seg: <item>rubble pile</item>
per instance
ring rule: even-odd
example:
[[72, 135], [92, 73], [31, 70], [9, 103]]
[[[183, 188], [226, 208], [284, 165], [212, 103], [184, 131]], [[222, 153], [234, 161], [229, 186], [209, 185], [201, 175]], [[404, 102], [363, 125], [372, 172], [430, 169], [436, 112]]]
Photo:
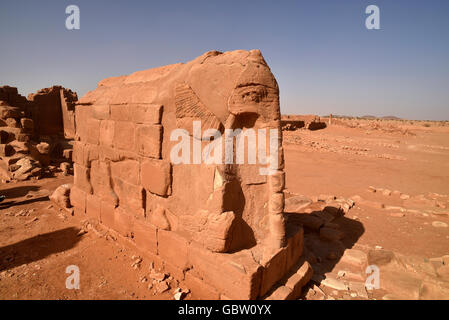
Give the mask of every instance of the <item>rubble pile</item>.
[[17, 87], [3, 86], [0, 90], [0, 178], [3, 182], [20, 181], [50, 175], [61, 170], [65, 174], [71, 174], [72, 142], [75, 130], [74, 111], [74, 106], [78, 96], [73, 92], [60, 86], [54, 86], [50, 88], [42, 89], [26, 98], [18, 93]]

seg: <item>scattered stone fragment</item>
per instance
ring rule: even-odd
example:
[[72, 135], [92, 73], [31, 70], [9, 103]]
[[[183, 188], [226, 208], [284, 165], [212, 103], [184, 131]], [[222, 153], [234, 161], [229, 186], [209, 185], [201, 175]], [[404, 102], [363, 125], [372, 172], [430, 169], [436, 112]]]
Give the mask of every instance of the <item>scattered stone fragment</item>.
[[358, 294], [357, 295], [363, 298], [368, 299], [368, 294], [366, 290], [365, 284], [360, 282], [349, 282], [348, 286], [350, 291], [354, 291]]
[[348, 290], [348, 286], [342, 281], [338, 279], [332, 274], [327, 274], [325, 279], [321, 281], [321, 284], [332, 289], [338, 290], [341, 291], [346, 291]]
[[60, 164], [60, 168], [63, 174], [64, 175], [68, 175], [70, 172], [70, 167], [71, 167], [70, 163], [66, 162], [63, 162]]
[[371, 186], [369, 186], [368, 189], [369, 192], [376, 193], [376, 191], [377, 191], [375, 187]]
[[62, 208], [67, 209], [71, 207], [70, 198], [70, 193], [72, 185], [68, 184], [64, 184], [56, 188], [56, 189], [49, 198], [52, 201], [56, 204]]
[[438, 221], [433, 221], [432, 224], [433, 227], [440, 228], [444, 228], [448, 227], [448, 224], [444, 222]]
[[395, 213], [390, 213], [390, 216], [393, 217], [404, 217], [405, 215], [404, 213], [400, 212], [393, 212]]
[[166, 279], [167, 278], [167, 274], [158, 272], [151, 272], [149, 276], [152, 279], [158, 281], [162, 281]]
[[39, 153], [44, 154], [49, 154], [50, 152], [50, 144], [46, 142], [42, 142], [38, 144], [37, 143], [36, 147], [39, 152]]
[[160, 282], [155, 285], [156, 291], [157, 293], [161, 293], [165, 292], [170, 289], [170, 288], [169, 284], [165, 281], [162, 281]]
[[304, 196], [300, 195], [296, 196], [295, 196], [285, 199], [285, 209], [284, 207], [285, 212], [289, 212], [291, 213], [293, 212], [300, 213], [308, 206], [312, 203], [312, 200]]

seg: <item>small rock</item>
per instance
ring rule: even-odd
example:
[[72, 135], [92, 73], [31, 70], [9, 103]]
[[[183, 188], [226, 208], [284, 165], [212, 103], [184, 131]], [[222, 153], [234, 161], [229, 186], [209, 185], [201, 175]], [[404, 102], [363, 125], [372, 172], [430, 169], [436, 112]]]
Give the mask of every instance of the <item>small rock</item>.
[[332, 289], [333, 289], [341, 291], [347, 291], [348, 289], [348, 287], [343, 281], [339, 280], [331, 274], [327, 274], [325, 279], [321, 281], [321, 284]]
[[181, 300], [185, 297], [185, 293], [183, 292], [178, 292], [174, 294], [174, 299], [177, 300]]
[[168, 284], [166, 281], [163, 281], [156, 284], [156, 290], [158, 293], [162, 293], [170, 289], [170, 288]]
[[36, 149], [42, 154], [49, 154], [50, 152], [50, 145], [46, 142], [42, 142], [36, 145]]
[[440, 221], [433, 221], [432, 224], [433, 227], [440, 228], [445, 228], [449, 226], [445, 223]]
[[167, 277], [167, 275], [165, 273], [151, 272], [149, 276], [152, 279], [160, 282], [161, 281], [165, 280]]
[[404, 213], [400, 212], [396, 212], [394, 213], [390, 213], [390, 216], [395, 217], [404, 217], [405, 215]]

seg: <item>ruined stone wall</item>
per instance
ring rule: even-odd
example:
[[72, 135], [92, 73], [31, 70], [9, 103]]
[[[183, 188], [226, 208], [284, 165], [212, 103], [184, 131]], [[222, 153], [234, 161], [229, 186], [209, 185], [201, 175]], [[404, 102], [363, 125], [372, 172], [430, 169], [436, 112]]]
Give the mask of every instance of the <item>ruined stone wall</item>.
[[[18, 180], [25, 180], [31, 177], [38, 178], [45, 174], [52, 175], [54, 171], [59, 171], [57, 166], [63, 161], [66, 174], [70, 171], [71, 153], [72, 147], [69, 140], [64, 138], [64, 132], [72, 132], [73, 139], [75, 130], [73, 112], [67, 107], [67, 111], [63, 110], [61, 101], [67, 106], [73, 107], [74, 103], [77, 99], [76, 93], [59, 86], [43, 89], [34, 94], [29, 94], [29, 100], [18, 94], [17, 88], [6, 86], [0, 88], [0, 177], [3, 181]], [[63, 123], [63, 117], [66, 113], [68, 120]], [[70, 133], [65, 135], [70, 140]], [[73, 117], [69, 119], [71, 111]]]
[[[101, 81], [96, 90], [89, 92], [77, 104], [75, 109], [76, 133], [73, 155], [75, 178], [70, 198], [77, 215], [86, 215], [115, 230], [149, 254], [161, 258], [169, 268], [188, 281], [201, 284], [214, 298], [225, 297], [240, 299], [252, 299], [265, 296], [277, 281], [283, 277], [298, 260], [302, 252], [302, 230], [285, 224], [283, 213], [285, 176], [283, 170], [282, 137], [280, 127], [279, 90], [275, 79], [259, 51], [209, 52], [186, 64], [176, 64]], [[250, 129], [272, 129], [277, 132], [278, 164], [273, 175], [260, 175], [259, 168], [267, 166], [262, 164], [170, 163], [170, 153], [179, 141], [171, 141], [170, 136], [177, 129], [185, 129], [185, 138], [192, 142], [188, 149], [194, 153], [194, 140], [204, 148], [211, 143], [201, 135], [207, 130]], [[201, 132], [195, 132], [193, 121], [201, 121]]]

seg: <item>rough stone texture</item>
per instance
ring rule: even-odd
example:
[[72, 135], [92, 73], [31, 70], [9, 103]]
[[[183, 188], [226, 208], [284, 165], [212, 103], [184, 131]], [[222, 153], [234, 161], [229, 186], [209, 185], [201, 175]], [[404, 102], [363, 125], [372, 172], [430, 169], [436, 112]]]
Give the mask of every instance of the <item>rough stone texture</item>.
[[[18, 94], [17, 88], [2, 86], [0, 90], [0, 169], [0, 179], [7, 182], [13, 179], [24, 180], [31, 178], [39, 178], [43, 175], [52, 171], [46, 167], [52, 164], [57, 168], [62, 160], [71, 163], [71, 156], [67, 157], [67, 150], [72, 148], [69, 138], [73, 139], [75, 131], [74, 122], [74, 103], [77, 99], [76, 93], [59, 86], [43, 89], [34, 94], [30, 94], [28, 99]], [[15, 173], [15, 160], [27, 158], [31, 167]]]
[[[100, 82], [97, 88], [80, 99], [75, 107], [75, 142], [73, 154], [76, 193], [71, 196], [76, 213], [85, 211], [89, 217], [97, 217], [105, 225], [116, 230], [149, 253], [158, 255], [182, 277], [188, 269], [189, 278], [207, 283], [208, 292], [234, 299], [254, 299], [263, 296], [298, 260], [302, 253], [303, 231], [298, 229], [287, 237], [284, 213], [284, 185], [282, 137], [280, 129], [279, 92], [277, 83], [259, 50], [245, 51], [224, 52], [210, 51], [191, 61], [133, 73], [127, 76], [106, 79]], [[211, 143], [206, 134], [208, 129], [215, 129], [223, 133], [225, 129], [242, 129], [245, 135], [248, 128], [274, 130], [278, 133], [279, 149], [279, 165], [272, 176], [260, 175], [259, 168], [266, 168], [266, 164], [214, 164], [196, 161], [194, 155], [190, 154], [191, 164], [173, 162], [169, 154], [181, 139], [188, 139], [190, 146], [204, 148]], [[181, 138], [170, 139], [175, 129], [183, 129]], [[201, 121], [201, 130], [193, 129], [194, 121]], [[251, 155], [245, 150], [245, 160]], [[232, 143], [237, 148], [237, 138]], [[224, 151], [220, 160], [224, 163]]]

